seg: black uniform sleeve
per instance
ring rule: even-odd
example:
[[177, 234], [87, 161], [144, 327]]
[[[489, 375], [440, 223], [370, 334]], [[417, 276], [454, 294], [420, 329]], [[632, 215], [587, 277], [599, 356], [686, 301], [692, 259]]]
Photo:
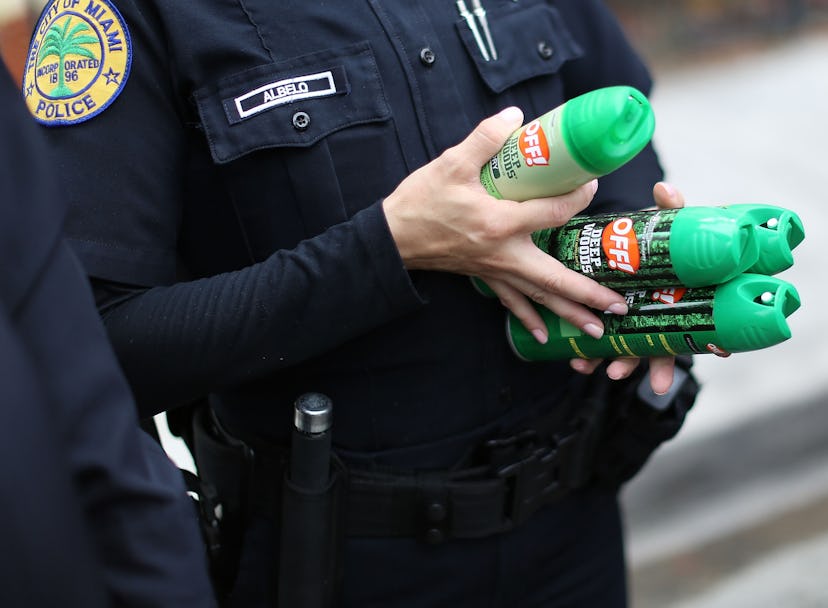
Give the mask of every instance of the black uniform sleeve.
[[99, 306], [104, 310], [104, 320], [135, 394], [143, 417], [185, 403], [211, 392], [295, 364], [399, 316], [401, 311], [414, 310], [422, 303], [404, 273], [394, 285], [386, 280], [402, 262], [391, 240], [374, 237], [388, 231], [379, 203], [357, 214], [350, 222], [336, 226], [317, 237], [303, 242], [294, 250], [277, 252], [264, 262], [233, 272], [171, 286], [136, 290], [96, 282]]

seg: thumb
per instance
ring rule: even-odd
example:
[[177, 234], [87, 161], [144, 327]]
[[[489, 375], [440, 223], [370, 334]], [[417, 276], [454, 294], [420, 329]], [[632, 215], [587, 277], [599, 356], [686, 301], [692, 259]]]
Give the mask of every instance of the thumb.
[[458, 147], [462, 149], [462, 156], [478, 168], [488, 162], [501, 148], [509, 136], [521, 126], [523, 121], [523, 112], [517, 107], [511, 106], [506, 108], [499, 113], [482, 121]]

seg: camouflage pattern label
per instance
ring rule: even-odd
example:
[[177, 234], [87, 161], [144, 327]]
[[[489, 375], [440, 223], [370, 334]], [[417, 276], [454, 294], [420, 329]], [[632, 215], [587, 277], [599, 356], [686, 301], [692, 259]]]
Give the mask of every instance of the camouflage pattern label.
[[508, 329], [510, 342], [515, 353], [522, 358], [529, 361], [564, 359], [570, 358], [643, 357], [659, 355], [694, 354], [710, 352], [723, 356], [730, 354], [718, 345], [713, 317], [714, 287], [689, 289], [681, 287], [654, 289], [634, 289], [624, 293], [630, 310], [626, 316], [604, 314], [605, 335], [597, 340], [586, 335], [577, 328], [542, 307], [538, 307], [549, 331], [549, 341], [544, 346], [537, 343], [516, 318], [510, 316]]
[[651, 287], [675, 285], [679, 282], [674, 270], [670, 253], [670, 235], [673, 222], [680, 209], [632, 212], [624, 214], [607, 214], [574, 217], [562, 227], [543, 230], [533, 234], [533, 240], [537, 246], [557, 259], [570, 269], [577, 271], [609, 287], [623, 287], [632, 283], [640, 287]]

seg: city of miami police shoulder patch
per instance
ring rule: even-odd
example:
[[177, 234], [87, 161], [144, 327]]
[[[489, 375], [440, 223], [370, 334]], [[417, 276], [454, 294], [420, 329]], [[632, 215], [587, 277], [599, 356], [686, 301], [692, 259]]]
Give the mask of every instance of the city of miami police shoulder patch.
[[23, 94], [30, 112], [38, 122], [50, 126], [78, 124], [92, 118], [107, 108], [118, 96], [126, 83], [132, 60], [131, 40], [124, 20], [113, 4], [107, 0], [50, 0], [44, 9], [35, 29], [26, 61], [23, 83]]

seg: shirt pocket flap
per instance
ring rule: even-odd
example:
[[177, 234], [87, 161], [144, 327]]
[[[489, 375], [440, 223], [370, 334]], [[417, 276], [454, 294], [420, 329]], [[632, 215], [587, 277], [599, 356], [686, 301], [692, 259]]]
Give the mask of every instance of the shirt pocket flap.
[[372, 51], [367, 41], [342, 48], [323, 51], [276, 63], [259, 66], [233, 75], [197, 90], [194, 96], [213, 158], [218, 163], [226, 163], [256, 150], [281, 147], [307, 147], [334, 132], [354, 125], [388, 120], [391, 114]]
[[[559, 12], [550, 6], [535, 5], [514, 10], [488, 10], [487, 21], [497, 53], [497, 58], [486, 61], [470, 28], [465, 20], [457, 21], [456, 27], [483, 80], [493, 92], [499, 93], [516, 84], [534, 77], [556, 73], [565, 62], [580, 57], [584, 52], [571, 35]], [[477, 22], [484, 46], [485, 38]]]

